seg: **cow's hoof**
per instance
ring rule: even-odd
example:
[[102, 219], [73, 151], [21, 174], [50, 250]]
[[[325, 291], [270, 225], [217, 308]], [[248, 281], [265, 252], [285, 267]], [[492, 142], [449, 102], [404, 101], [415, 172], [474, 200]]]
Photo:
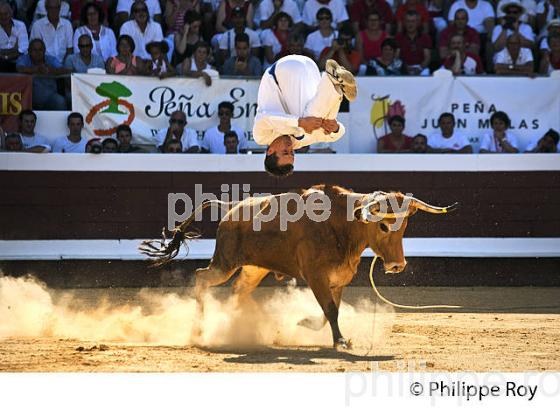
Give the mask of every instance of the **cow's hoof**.
[[326, 323], [326, 320], [323, 315], [323, 317], [317, 316], [319, 317], [308, 317], [299, 321], [297, 326], [300, 326], [308, 328], [312, 330], [317, 331], [322, 329]]
[[352, 344], [351, 340], [347, 340], [343, 338], [340, 338], [335, 342], [334, 347], [337, 351], [341, 351], [348, 350], [352, 349]]

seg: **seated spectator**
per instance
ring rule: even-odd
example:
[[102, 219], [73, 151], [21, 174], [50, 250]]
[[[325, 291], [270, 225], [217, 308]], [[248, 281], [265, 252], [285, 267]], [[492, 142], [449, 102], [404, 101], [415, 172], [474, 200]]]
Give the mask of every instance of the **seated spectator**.
[[186, 57], [181, 66], [181, 71], [185, 77], [196, 78], [202, 78], [207, 86], [211, 86], [212, 82], [212, 77], [216, 71], [208, 62], [210, 54], [210, 46], [204, 42], [199, 42], [196, 46], [192, 57]]
[[353, 36], [353, 32], [350, 24], [346, 24], [340, 29], [338, 38], [334, 40], [331, 46], [324, 49], [320, 56], [319, 67], [324, 71], [327, 60], [332, 59], [338, 62], [342, 66], [354, 74], [358, 72], [361, 62], [361, 57], [359, 52], [355, 50], [352, 44]]
[[85, 153], [99, 154], [103, 152], [103, 148], [101, 138], [93, 138], [88, 140], [85, 146]]
[[184, 23], [182, 27], [174, 32], [174, 49], [172, 62], [175, 65], [182, 63], [186, 57], [191, 57], [194, 51], [196, 44], [203, 40], [201, 29], [202, 23], [202, 16], [194, 10], [189, 10], [184, 15], [183, 19]]
[[555, 70], [560, 70], [560, 35], [555, 34], [548, 37], [549, 52], [546, 53], [541, 60], [540, 66], [539, 73], [548, 75]]
[[137, 0], [132, 4], [131, 13], [134, 19], [128, 21], [123, 24], [120, 30], [120, 35], [129, 35], [134, 40], [135, 47], [133, 52], [135, 56], [145, 59], [149, 59], [150, 57], [146, 50], [146, 45], [151, 42], [163, 40], [163, 35], [161, 27], [159, 23], [155, 21], [150, 21], [148, 9], [147, 5], [141, 0]]
[[556, 18], [558, 19], [551, 20], [546, 27], [546, 32], [542, 33], [540, 44], [540, 52], [542, 56], [543, 56], [550, 51], [549, 42], [549, 37], [555, 35], [560, 37], [560, 18]]
[[442, 113], [438, 120], [440, 131], [430, 135], [428, 139], [429, 151], [436, 153], [472, 153], [472, 147], [467, 137], [455, 129], [455, 118], [453, 114], [449, 113]]
[[535, 141], [531, 142], [526, 148], [525, 152], [532, 153], [555, 153], [559, 152], [560, 148], [560, 134], [556, 131], [550, 128], [543, 136]]
[[547, 25], [551, 20], [556, 19], [560, 17], [560, 0], [544, 0], [539, 2], [537, 6], [536, 13], [537, 31], [542, 31]]
[[346, 6], [344, 0], [307, 0], [303, 8], [302, 17], [304, 23], [308, 28], [310, 30], [317, 28], [319, 25], [318, 13], [320, 9], [327, 8], [331, 13], [331, 23], [336, 28], [340, 27], [345, 22], [350, 19], [346, 10]]
[[452, 21], [458, 9], [464, 9], [468, 14], [469, 18], [468, 18], [470, 26], [474, 28], [479, 33], [492, 33], [494, 26], [495, 13], [492, 5], [488, 1], [482, 0], [456, 0], [449, 9], [448, 16], [448, 21]]
[[[164, 21], [167, 28], [167, 35], [174, 35], [177, 33], [184, 31], [185, 24], [187, 24], [186, 13], [198, 15], [200, 18], [200, 22], [202, 22], [202, 16], [200, 15], [201, 9], [199, 0], [166, 0], [164, 10]], [[202, 40], [200, 39], [196, 41]]]
[[381, 29], [389, 33], [392, 33], [392, 25], [394, 21], [394, 15], [390, 5], [384, 0], [355, 0], [351, 3], [350, 12], [353, 28], [356, 33], [367, 28], [370, 13], [375, 12], [380, 16], [381, 22]]
[[72, 112], [67, 118], [67, 123], [69, 130], [69, 135], [61, 137], [56, 140], [53, 145], [53, 153], [86, 153], [87, 138], [81, 136], [84, 124], [83, 117], [80, 113]]
[[106, 71], [108, 74], [127, 75], [142, 75], [145, 71], [145, 62], [140, 58], [133, 54], [135, 47], [134, 39], [127, 35], [121, 35], [118, 40], [117, 45], [117, 55], [108, 59], [106, 63]]
[[224, 134], [224, 140], [223, 144], [225, 148], [225, 154], [238, 154], [240, 153], [239, 148], [239, 139], [237, 133], [234, 131], [229, 131]]
[[265, 67], [272, 65], [276, 61], [287, 51], [288, 45], [288, 41], [293, 25], [293, 21], [290, 15], [284, 12], [274, 13], [274, 21], [272, 25], [272, 28], [263, 30], [260, 35], [261, 43], [264, 49]]
[[26, 109], [19, 114], [19, 130], [24, 149], [26, 152], [45, 153], [50, 152], [52, 148], [45, 137], [40, 135], [35, 132], [35, 128], [37, 120], [36, 114], [32, 110]]
[[508, 0], [502, 7], [502, 9], [506, 15], [502, 20], [501, 24], [496, 25], [492, 33], [492, 41], [495, 53], [505, 48], [507, 38], [513, 34], [519, 34], [521, 41], [521, 47], [532, 48], [535, 40], [535, 36], [531, 27], [527, 24], [520, 21], [520, 16], [524, 13], [524, 8], [518, 0]]
[[116, 138], [119, 144], [118, 149], [118, 153], [140, 153], [145, 152], [141, 148], [132, 144], [132, 132], [131, 127], [125, 124], [122, 124], [117, 127], [116, 132]]
[[22, 140], [20, 135], [16, 133], [8, 133], [4, 138], [4, 151], [11, 152], [23, 152], [24, 150]]
[[82, 25], [75, 30], [73, 40], [75, 54], [79, 52], [79, 47], [78, 43], [80, 36], [87, 34], [91, 39], [93, 46], [92, 53], [101, 56], [104, 62], [117, 54], [116, 45], [116, 40], [114, 32], [110, 28], [103, 25], [105, 18], [104, 12], [102, 8], [96, 1], [85, 4], [81, 11], [80, 24]]
[[428, 11], [432, 19], [433, 24], [438, 34], [442, 32], [447, 26], [447, 19], [444, 15], [443, 10], [447, 7], [448, 3], [442, 0], [427, 0], [426, 5]]
[[465, 42], [463, 36], [457, 33], [450, 38], [449, 49], [450, 53], [443, 63], [444, 67], [452, 71], [454, 75], [469, 75], [484, 74], [482, 63], [478, 55], [466, 51], [465, 46]]
[[401, 153], [410, 152], [413, 138], [403, 134], [405, 126], [405, 119], [401, 116], [395, 115], [389, 118], [388, 122], [391, 132], [380, 138], [377, 142], [377, 153]]
[[273, 29], [277, 26], [279, 15], [284, 14], [288, 15], [293, 25], [301, 25], [302, 21], [302, 17], [296, 1], [292, 0], [262, 0], [258, 6], [255, 15], [255, 22], [258, 27], [264, 30], [267, 29]]
[[332, 13], [328, 8], [324, 7], [318, 10], [317, 13], [318, 29], [308, 35], [303, 48], [310, 54], [314, 54], [314, 60], [318, 62], [321, 54], [325, 48], [330, 47], [335, 39], [338, 37], [338, 32], [332, 28]]
[[[534, 0], [521, 0], [521, 5], [523, 6], [524, 10], [523, 14], [519, 17], [521, 21], [528, 24], [534, 30], [536, 30], [536, 24], [537, 2]], [[504, 4], [510, 1], [508, 0], [499, 0], [496, 6], [497, 18], [501, 19], [506, 16], [502, 9]]]
[[455, 12], [454, 19], [448, 27], [441, 32], [439, 39], [439, 54], [442, 61], [448, 57], [449, 53], [448, 47], [451, 37], [456, 34], [462, 35], [464, 39], [466, 52], [467, 51], [478, 56], [480, 52], [480, 35], [476, 30], [468, 25], [468, 13], [463, 9], [459, 9]]
[[220, 61], [223, 62], [229, 58], [236, 55], [235, 44], [235, 39], [238, 34], [246, 33], [249, 38], [249, 45], [252, 53], [257, 57], [260, 53], [260, 49], [261, 45], [259, 35], [251, 29], [247, 27], [247, 22], [244, 10], [240, 7], [236, 7], [231, 12], [231, 18], [233, 27], [221, 35], [219, 42], [219, 51]]
[[223, 101], [218, 106], [218, 112], [219, 124], [216, 126], [206, 130], [202, 144], [201, 151], [205, 153], [225, 154], [224, 139], [225, 135], [229, 132], [233, 132], [237, 135], [239, 142], [239, 148], [243, 150], [246, 146], [246, 142], [244, 137], [244, 133], [239, 127], [232, 126], [231, 121], [233, 117], [233, 113], [234, 107], [232, 103], [228, 101]]
[[[39, 0], [36, 4], [35, 10], [33, 14], [32, 25], [38, 20], [47, 16], [47, 9], [45, 0]], [[71, 13], [70, 6], [67, 1], [61, 1], [61, 6], [59, 10], [59, 17], [66, 20], [71, 21]]]
[[161, 149], [166, 146], [166, 143], [170, 140], [175, 139], [180, 141], [185, 152], [190, 153], [196, 153], [200, 151], [200, 146], [196, 131], [185, 126], [188, 124], [186, 114], [182, 111], [179, 110], [172, 113], [169, 120], [169, 127], [165, 129], [160, 130], [156, 136], [156, 146]]
[[362, 63], [366, 63], [374, 58], [379, 58], [381, 55], [381, 45], [385, 39], [389, 37], [388, 33], [383, 30], [381, 18], [379, 12], [373, 11], [368, 14], [367, 25], [365, 29], [359, 32], [356, 38], [356, 50], [360, 53]]
[[93, 45], [91, 38], [88, 34], [83, 34], [78, 41], [79, 52], [67, 56], [64, 65], [67, 69], [74, 73], [87, 73], [88, 69], [93, 68], [98, 68], [105, 69], [105, 63], [101, 56], [92, 53]]
[[61, 67], [60, 63], [54, 58], [45, 54], [45, 45], [41, 39], [32, 39], [29, 44], [28, 53], [19, 57], [16, 63], [16, 69], [18, 73], [34, 75], [37, 74], [42, 76], [34, 76], [32, 95], [33, 109], [38, 110], [66, 110], [66, 101], [64, 97], [58, 93], [58, 88], [56, 79], [51, 77], [68, 73], [66, 69]]
[[222, 0], [217, 11], [216, 22], [216, 31], [219, 33], [223, 33], [234, 28], [235, 27], [234, 16], [234, 10], [238, 9], [246, 19], [246, 27], [252, 29], [254, 26], [253, 19], [254, 21], [254, 11], [253, 2], [246, 0]]
[[[159, 0], [118, 0], [116, 9], [115, 24], [119, 28], [123, 23], [134, 17], [134, 3], [141, 3], [147, 10], [148, 16], [152, 18], [156, 22], [159, 24], [162, 23], [161, 7]], [[121, 35], [123, 34], [121, 30]]]
[[161, 41], [157, 42], [152, 42], [147, 44], [146, 49], [151, 57], [151, 60], [147, 61], [147, 74], [151, 76], [155, 76], [161, 79], [171, 77], [175, 75], [175, 71], [174, 67], [170, 65], [167, 56], [169, 49], [169, 47], [166, 41]]
[[314, 53], [304, 48], [305, 40], [304, 36], [302, 34], [295, 32], [291, 32], [288, 38], [287, 48], [286, 51], [282, 52], [278, 55], [277, 60], [287, 55], [293, 54], [305, 56], [314, 60], [316, 58]]
[[258, 76], [262, 75], [262, 66], [260, 60], [251, 54], [249, 43], [249, 36], [244, 33], [236, 34], [235, 43], [236, 56], [232, 56], [224, 63], [223, 70], [223, 75], [248, 76]]
[[428, 147], [427, 138], [424, 134], [418, 134], [413, 137], [413, 138], [411, 146], [411, 153], [427, 153], [428, 151]]
[[109, 9], [109, 2], [112, 2], [112, 0], [70, 0], [71, 20], [73, 28], [77, 28], [81, 25], [83, 25], [82, 13], [84, 8], [87, 3], [93, 3], [99, 5], [102, 11], [101, 15], [104, 17], [101, 20], [101, 24], [105, 26], [109, 25], [108, 18], [107, 20]]
[[490, 124], [493, 131], [485, 134], [482, 139], [480, 145], [480, 153], [519, 153], [517, 138], [508, 131], [511, 125], [511, 121], [508, 115], [505, 112], [499, 111], [494, 113], [493, 113], [490, 119]]
[[46, 0], [47, 16], [38, 20], [32, 25], [31, 30], [30, 39], [41, 39], [46, 47], [46, 54], [56, 58], [60, 65], [63, 63], [66, 56], [72, 54], [73, 44], [73, 31], [71, 23], [68, 20], [60, 18], [61, 0]]
[[170, 138], [170, 139], [166, 141], [164, 145], [162, 146], [161, 151], [163, 153], [183, 153], [183, 146], [180, 140], [174, 138]]
[[21, 21], [13, 19], [13, 11], [10, 5], [5, 2], [0, 2], [0, 72], [15, 72], [16, 66], [16, 62], [19, 56], [26, 53], [29, 45], [27, 30], [25, 23]]
[[406, 75], [408, 71], [402, 61], [396, 57], [398, 46], [395, 40], [390, 38], [384, 40], [381, 46], [381, 56], [378, 58], [374, 58], [367, 62], [366, 76], [391, 76]]
[[532, 53], [530, 49], [521, 47], [522, 40], [520, 34], [512, 34], [507, 41], [506, 48], [494, 55], [495, 73], [501, 75], [530, 75], [534, 72], [533, 59]]
[[105, 138], [102, 142], [102, 152], [105, 153], [117, 153], [118, 151], [118, 142], [114, 138], [108, 137], [109, 138]]
[[419, 30], [419, 23], [420, 15], [415, 11], [409, 11], [405, 13], [404, 22], [404, 29], [402, 33], [397, 33], [395, 39], [400, 49], [400, 57], [405, 65], [407, 66], [408, 74], [413, 75], [429, 75], [429, 67], [431, 60], [431, 56], [432, 42], [430, 36], [425, 33], [421, 34]]
[[408, 11], [415, 11], [419, 16], [419, 22], [422, 33], [430, 33], [430, 27], [432, 24], [432, 19], [425, 5], [419, 0], [405, 0], [398, 8], [395, 15], [395, 19], [397, 23], [397, 32], [403, 32], [404, 24], [404, 20], [405, 16]]

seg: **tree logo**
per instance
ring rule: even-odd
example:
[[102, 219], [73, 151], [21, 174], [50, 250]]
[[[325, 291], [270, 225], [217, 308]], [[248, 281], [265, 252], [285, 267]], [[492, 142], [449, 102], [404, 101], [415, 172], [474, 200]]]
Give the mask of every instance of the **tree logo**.
[[[130, 125], [133, 121], [135, 117], [135, 113], [133, 104], [119, 97], [129, 97], [133, 94], [127, 87], [116, 81], [108, 83], [102, 83], [95, 89], [96, 93], [102, 97], [107, 97], [107, 99], [96, 105], [91, 108], [86, 117], [86, 123], [89, 125], [97, 114], [109, 114], [128, 115], [127, 119], [122, 124]], [[116, 131], [117, 126], [109, 129], [94, 129], [93, 131], [96, 136], [106, 136], [113, 135]], [[125, 112], [119, 108], [121, 106], [126, 108]]]
[[388, 133], [387, 122], [389, 118], [395, 115], [405, 116], [405, 107], [399, 99], [394, 102], [390, 101], [390, 95], [380, 96], [372, 95], [371, 98], [373, 102], [370, 112], [370, 122], [373, 127], [374, 137], [379, 138], [377, 134], [379, 128], [384, 128], [383, 136]]

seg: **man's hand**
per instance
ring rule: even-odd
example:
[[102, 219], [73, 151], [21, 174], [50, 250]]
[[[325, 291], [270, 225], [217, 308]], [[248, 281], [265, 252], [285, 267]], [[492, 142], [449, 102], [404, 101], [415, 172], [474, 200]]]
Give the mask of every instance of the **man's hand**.
[[322, 118], [314, 117], [303, 117], [298, 119], [298, 127], [302, 128], [306, 133], [311, 133], [322, 126], [323, 119]]
[[211, 86], [212, 82], [212, 80], [211, 78], [206, 72], [202, 71], [200, 75], [201, 75], [202, 79], [203, 78], [206, 85], [207, 86]]
[[339, 126], [338, 122], [334, 119], [323, 119], [322, 122], [321, 126], [323, 129], [325, 134], [329, 134], [333, 133], [338, 132], [339, 128]]

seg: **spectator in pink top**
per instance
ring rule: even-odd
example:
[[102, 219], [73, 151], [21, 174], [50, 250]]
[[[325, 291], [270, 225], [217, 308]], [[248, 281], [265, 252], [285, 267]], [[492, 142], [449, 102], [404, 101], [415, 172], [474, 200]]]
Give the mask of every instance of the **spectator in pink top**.
[[381, 45], [388, 36], [387, 32], [383, 30], [382, 21], [379, 12], [375, 11], [368, 12], [367, 28], [359, 32], [356, 38], [356, 49], [359, 53], [363, 64], [374, 58], [377, 58], [381, 56]]

